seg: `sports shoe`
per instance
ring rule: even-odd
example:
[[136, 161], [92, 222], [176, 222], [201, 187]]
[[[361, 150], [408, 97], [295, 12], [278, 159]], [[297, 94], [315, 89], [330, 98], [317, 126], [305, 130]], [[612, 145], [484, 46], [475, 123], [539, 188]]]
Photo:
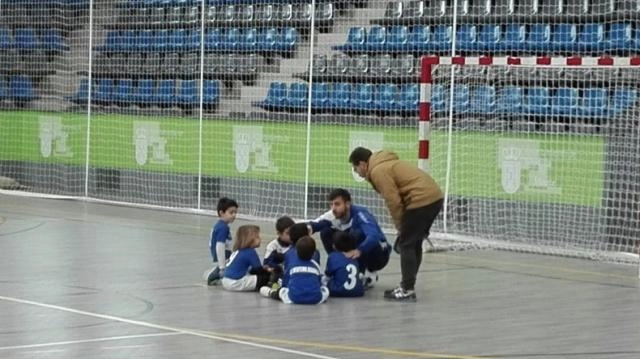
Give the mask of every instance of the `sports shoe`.
[[276, 300], [280, 300], [279, 293], [280, 287], [279, 289], [275, 290], [268, 286], [262, 286], [259, 291], [260, 295], [267, 298], [271, 298]]
[[373, 272], [365, 271], [363, 278], [364, 289], [366, 290], [374, 288], [374, 287], [377, 282], [379, 278], [377, 274], [377, 272]]
[[214, 286], [220, 284], [223, 274], [219, 267], [214, 267], [207, 275], [207, 285], [210, 286]]
[[406, 290], [400, 287], [394, 289], [385, 291], [384, 294], [384, 298], [388, 300], [401, 301], [416, 301], [416, 296], [415, 291], [411, 290]]
[[268, 286], [262, 286], [259, 291], [259, 292], [261, 296], [269, 298], [271, 295], [272, 289]]

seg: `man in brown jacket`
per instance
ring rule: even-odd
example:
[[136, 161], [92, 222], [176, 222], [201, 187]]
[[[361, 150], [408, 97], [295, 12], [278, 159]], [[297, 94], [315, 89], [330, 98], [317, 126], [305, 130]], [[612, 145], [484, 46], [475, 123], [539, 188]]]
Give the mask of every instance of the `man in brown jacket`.
[[392, 290], [385, 291], [385, 298], [399, 301], [416, 299], [414, 288], [416, 278], [422, 258], [422, 240], [428, 236], [432, 225], [443, 205], [443, 194], [438, 185], [430, 175], [413, 166], [399, 159], [395, 153], [384, 150], [374, 153], [364, 147], [357, 147], [351, 153], [349, 159], [354, 171], [371, 183], [372, 186], [384, 199], [399, 235], [393, 248], [400, 253], [402, 280], [399, 287]]

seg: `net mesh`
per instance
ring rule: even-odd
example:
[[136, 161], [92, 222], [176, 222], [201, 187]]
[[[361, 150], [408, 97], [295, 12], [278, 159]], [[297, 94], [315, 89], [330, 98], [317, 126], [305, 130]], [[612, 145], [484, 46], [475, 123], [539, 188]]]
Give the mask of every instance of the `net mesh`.
[[[284, 214], [311, 219], [327, 209], [326, 193], [338, 186], [351, 190], [357, 203], [370, 207], [387, 229], [392, 226], [380, 196], [353, 174], [346, 158], [354, 146], [395, 150], [403, 160], [415, 162], [417, 153], [420, 57], [426, 55], [455, 56], [635, 56], [640, 43], [637, 21], [640, 2], [613, 0], [362, 1], [174, 0], [21, 0], [0, 2], [0, 173], [3, 187], [49, 195], [64, 195], [188, 210], [212, 210], [221, 195], [238, 199], [242, 214], [272, 219]], [[448, 194], [446, 214], [436, 222], [434, 230], [456, 240], [450, 248], [528, 246], [545, 253], [569, 251], [587, 256], [637, 251], [639, 190], [638, 161], [637, 71], [631, 68], [488, 66], [440, 66], [435, 69], [432, 93], [431, 172]]]

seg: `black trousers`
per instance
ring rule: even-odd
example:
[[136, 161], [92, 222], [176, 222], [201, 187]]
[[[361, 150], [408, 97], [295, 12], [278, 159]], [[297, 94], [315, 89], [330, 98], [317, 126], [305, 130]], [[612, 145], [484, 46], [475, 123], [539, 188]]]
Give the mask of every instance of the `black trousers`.
[[443, 202], [443, 198], [429, 205], [422, 207], [405, 211], [401, 223], [401, 227], [397, 245], [400, 252], [401, 262], [401, 271], [402, 277], [401, 286], [406, 290], [413, 290], [415, 285], [417, 275], [422, 259], [422, 243], [424, 238], [428, 237], [432, 225], [442, 208]]

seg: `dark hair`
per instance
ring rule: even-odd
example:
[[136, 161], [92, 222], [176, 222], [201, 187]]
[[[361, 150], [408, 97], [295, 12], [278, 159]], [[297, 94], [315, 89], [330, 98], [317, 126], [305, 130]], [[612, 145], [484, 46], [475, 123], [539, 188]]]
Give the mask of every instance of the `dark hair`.
[[289, 227], [289, 233], [290, 239], [292, 244], [296, 244], [297, 241], [303, 237], [307, 236], [309, 235], [309, 231], [308, 224], [306, 223], [297, 223]]
[[355, 237], [346, 232], [342, 231], [336, 231], [333, 236], [333, 244], [336, 250], [342, 252], [347, 252], [353, 250], [357, 248], [357, 242]]
[[361, 162], [368, 162], [370, 157], [371, 157], [372, 153], [369, 149], [362, 147], [356, 147], [351, 153], [349, 157], [349, 162], [353, 165], [357, 165]]
[[223, 197], [219, 199], [217, 206], [217, 214], [220, 215], [220, 212], [226, 212], [229, 208], [234, 207], [238, 208], [239, 207], [236, 201], [232, 199], [225, 197]]
[[282, 233], [287, 229], [294, 225], [296, 223], [290, 217], [286, 216], [281, 216], [283, 217], [278, 218], [275, 225], [276, 230], [278, 233]]
[[336, 188], [331, 191], [328, 196], [328, 199], [331, 201], [335, 200], [336, 198], [341, 197], [344, 201], [348, 201], [351, 202], [351, 196], [349, 192], [345, 189], [341, 188]]
[[296, 251], [299, 259], [304, 260], [311, 260], [316, 250], [316, 245], [314, 239], [307, 235], [299, 239], [296, 244]]

